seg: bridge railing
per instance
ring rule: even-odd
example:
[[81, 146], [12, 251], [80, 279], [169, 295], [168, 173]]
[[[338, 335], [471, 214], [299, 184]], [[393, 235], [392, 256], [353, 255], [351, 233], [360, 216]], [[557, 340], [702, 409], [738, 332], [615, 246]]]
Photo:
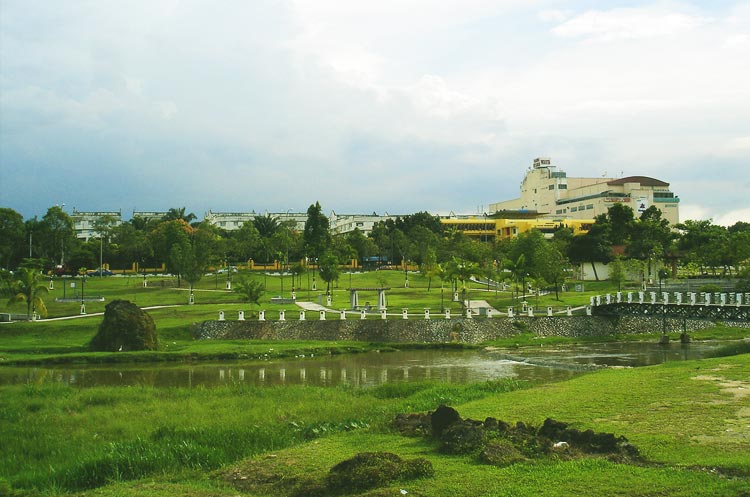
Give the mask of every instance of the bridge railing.
[[591, 296], [589, 305], [593, 307], [617, 303], [640, 304], [665, 304], [688, 305], [700, 305], [737, 306], [750, 305], [750, 292], [672, 292], [641, 291], [637, 292], [617, 292], [613, 294], [608, 294]]

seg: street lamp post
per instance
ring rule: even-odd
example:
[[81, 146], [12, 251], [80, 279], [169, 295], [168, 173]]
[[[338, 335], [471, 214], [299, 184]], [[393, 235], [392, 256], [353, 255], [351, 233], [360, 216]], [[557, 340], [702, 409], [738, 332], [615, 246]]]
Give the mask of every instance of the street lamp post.
[[84, 291], [85, 287], [85, 283], [86, 275], [84, 271], [81, 275], [81, 305], [80, 314], [86, 314], [85, 305]]
[[100, 257], [99, 274], [100, 278], [103, 277], [103, 237], [101, 233], [100, 234]]

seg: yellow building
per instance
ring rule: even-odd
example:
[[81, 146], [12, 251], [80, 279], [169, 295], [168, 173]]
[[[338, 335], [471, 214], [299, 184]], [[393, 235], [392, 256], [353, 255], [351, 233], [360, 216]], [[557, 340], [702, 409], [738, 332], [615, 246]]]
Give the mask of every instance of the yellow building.
[[669, 183], [654, 178], [643, 176], [634, 176], [619, 178], [569, 178], [565, 172], [557, 169], [549, 158], [537, 158], [527, 172], [521, 184], [519, 198], [490, 204], [490, 212], [507, 210], [534, 211], [547, 218], [592, 219], [605, 212], [616, 203], [623, 203], [631, 207], [637, 216], [651, 206], [656, 206], [662, 213], [663, 218], [674, 224], [679, 223], [679, 197], [669, 190]]
[[538, 218], [536, 213], [520, 212], [515, 213], [505, 212], [502, 217], [486, 216], [449, 216], [440, 219], [441, 223], [445, 229], [456, 229], [468, 236], [482, 241], [510, 239], [524, 232], [534, 229], [542, 232], [546, 238], [551, 238], [556, 230], [562, 227], [570, 228], [575, 235], [587, 232], [595, 221], [592, 219], [560, 219]]

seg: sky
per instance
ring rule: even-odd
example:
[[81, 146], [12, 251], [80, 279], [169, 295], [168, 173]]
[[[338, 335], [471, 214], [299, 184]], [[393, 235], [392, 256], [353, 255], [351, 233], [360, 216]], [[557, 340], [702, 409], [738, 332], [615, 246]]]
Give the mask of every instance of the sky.
[[207, 212], [301, 212], [318, 200], [325, 212], [399, 214], [427, 211], [435, 214], [484, 212], [489, 204], [518, 197], [520, 181], [535, 157], [546, 156], [570, 177], [652, 176], [667, 182], [680, 200], [680, 219], [710, 219], [725, 226], [750, 217], [750, 1], [707, 1], [423, 0], [207, 1], [191, 0], [71, 1], [0, 0], [0, 204], [31, 218], [55, 204], [82, 211], [120, 210], [127, 220], [134, 210], [147, 211], [183, 207], [201, 217]]

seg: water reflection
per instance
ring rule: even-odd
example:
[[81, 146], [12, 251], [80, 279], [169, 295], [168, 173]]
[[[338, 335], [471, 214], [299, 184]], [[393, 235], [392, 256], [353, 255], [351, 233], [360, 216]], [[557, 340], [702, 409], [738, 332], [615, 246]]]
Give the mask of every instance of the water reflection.
[[583, 346], [537, 347], [509, 350], [477, 351], [413, 351], [378, 353], [241, 363], [178, 365], [145, 365], [79, 366], [68, 368], [0, 368], [0, 385], [19, 384], [63, 383], [79, 387], [143, 385], [162, 387], [205, 387], [234, 384], [266, 386], [300, 384], [327, 386], [343, 384], [359, 387], [367, 387], [387, 383], [431, 380], [452, 383], [463, 383], [504, 378], [538, 381], [553, 381], [566, 379], [592, 369], [605, 366], [644, 366], [669, 361], [701, 358], [710, 350], [723, 344], [718, 342], [705, 342], [686, 345], [677, 343], [661, 346], [657, 344], [637, 342], [596, 344]]

